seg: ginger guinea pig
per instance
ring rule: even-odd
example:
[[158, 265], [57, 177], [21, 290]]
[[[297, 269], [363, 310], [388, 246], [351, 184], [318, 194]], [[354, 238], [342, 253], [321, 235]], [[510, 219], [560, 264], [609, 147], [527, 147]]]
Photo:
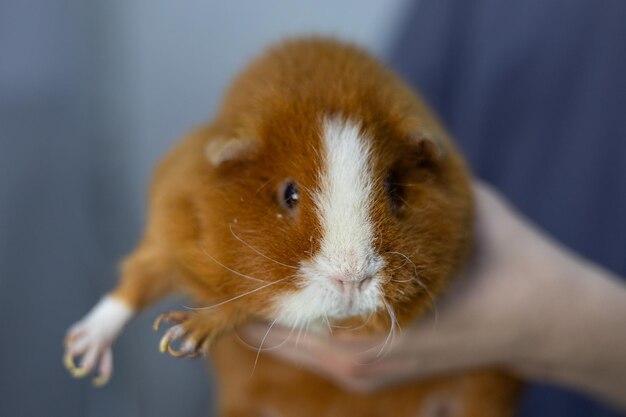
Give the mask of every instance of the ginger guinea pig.
[[468, 174], [461, 157], [443, 128], [420, 98], [367, 53], [353, 46], [327, 39], [300, 39], [276, 45], [255, 61], [235, 80], [214, 120], [186, 137], [160, 162], [151, 187], [146, 231], [138, 247], [123, 263], [120, 285], [67, 332], [65, 361], [69, 370], [78, 377], [95, 372], [98, 385], [107, 381], [112, 373], [111, 345], [127, 321], [140, 310], [176, 290], [192, 296], [197, 308], [163, 314], [155, 324], [170, 323], [159, 346], [174, 356], [195, 356], [211, 349], [218, 370], [221, 415], [335, 416], [358, 415], [509, 416], [513, 410], [516, 382], [499, 373], [483, 371], [413, 383], [370, 395], [347, 393], [323, 378], [265, 356], [250, 379], [256, 353], [244, 347], [229, 333], [253, 319], [290, 327], [323, 330], [327, 324], [358, 324], [367, 331], [387, 332], [418, 317], [447, 286], [471, 251], [473, 207]]

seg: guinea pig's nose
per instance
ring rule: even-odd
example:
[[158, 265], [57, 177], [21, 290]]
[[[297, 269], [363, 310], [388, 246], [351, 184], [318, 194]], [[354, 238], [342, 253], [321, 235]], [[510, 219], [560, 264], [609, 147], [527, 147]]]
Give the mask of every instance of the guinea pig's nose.
[[331, 277], [332, 282], [340, 291], [346, 294], [352, 293], [356, 291], [361, 291], [365, 289], [369, 283], [373, 280], [373, 276], [368, 274], [362, 274], [348, 275], [336, 274]]

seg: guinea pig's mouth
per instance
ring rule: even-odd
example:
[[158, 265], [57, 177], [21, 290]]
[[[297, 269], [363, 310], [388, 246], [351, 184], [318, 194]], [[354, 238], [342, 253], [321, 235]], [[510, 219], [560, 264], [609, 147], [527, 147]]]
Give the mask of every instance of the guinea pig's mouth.
[[382, 277], [375, 275], [359, 280], [335, 280], [324, 277], [304, 277], [294, 291], [278, 296], [275, 300], [275, 319], [284, 326], [299, 327], [317, 323], [329, 325], [334, 322], [355, 318], [366, 318], [375, 312], [384, 308], [385, 304], [382, 285], [383, 281]]

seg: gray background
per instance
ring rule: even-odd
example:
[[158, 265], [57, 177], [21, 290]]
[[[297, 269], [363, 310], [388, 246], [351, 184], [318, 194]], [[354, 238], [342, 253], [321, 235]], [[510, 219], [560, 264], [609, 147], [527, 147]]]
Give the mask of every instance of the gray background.
[[107, 387], [95, 391], [87, 381], [73, 381], [61, 366], [62, 340], [66, 327], [79, 318], [116, 282], [116, 262], [133, 247], [140, 233], [143, 218], [144, 192], [154, 161], [184, 132], [207, 119], [215, 110], [224, 87], [237, 70], [266, 44], [290, 34], [330, 33], [359, 42], [384, 58], [410, 0], [289, 1], [127, 0], [88, 1], [54, 0], [0, 0], [0, 416], [203, 416], [211, 406], [209, 377], [202, 362], [172, 360], [157, 353], [157, 337], [149, 328], [157, 310], [150, 310], [130, 325], [115, 347], [114, 378]]

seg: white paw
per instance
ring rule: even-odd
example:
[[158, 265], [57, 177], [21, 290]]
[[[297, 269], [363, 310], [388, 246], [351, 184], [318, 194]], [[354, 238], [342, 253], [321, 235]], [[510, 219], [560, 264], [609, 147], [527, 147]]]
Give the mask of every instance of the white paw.
[[[65, 340], [65, 350], [64, 363], [69, 372], [76, 378], [81, 378], [93, 373], [98, 375], [93, 379], [94, 385], [99, 386], [106, 384], [112, 375], [113, 365], [111, 346], [124, 326], [133, 315], [132, 310], [122, 302], [110, 297], [105, 297], [80, 321], [72, 326], [68, 331]], [[79, 357], [79, 365], [75, 363]]]

